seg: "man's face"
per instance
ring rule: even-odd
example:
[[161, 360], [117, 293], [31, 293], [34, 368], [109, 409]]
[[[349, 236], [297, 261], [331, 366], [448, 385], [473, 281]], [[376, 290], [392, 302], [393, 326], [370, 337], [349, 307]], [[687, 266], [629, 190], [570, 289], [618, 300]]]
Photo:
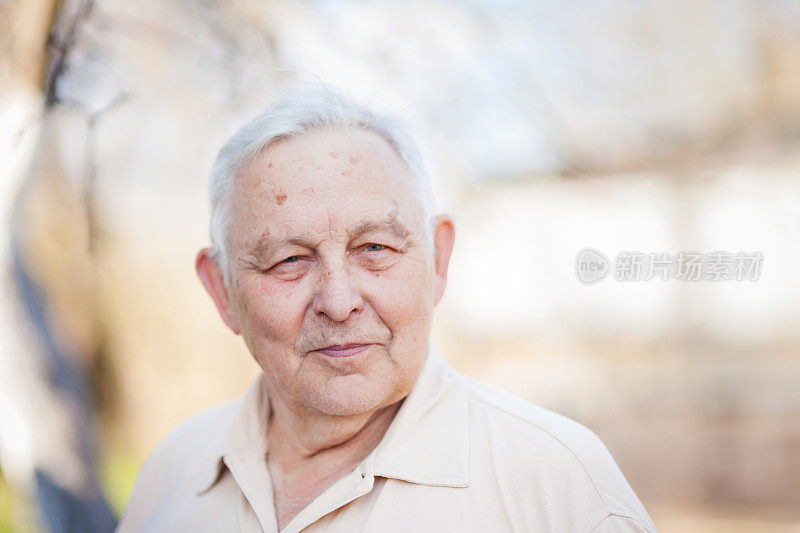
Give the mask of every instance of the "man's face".
[[364, 412], [392, 404], [407, 394], [416, 381], [426, 352], [434, 306], [443, 292], [444, 276], [432, 244], [424, 238], [424, 214], [414, 191], [410, 171], [389, 144], [374, 132], [339, 128], [319, 130], [293, 139], [279, 141], [260, 154], [236, 179], [231, 198], [232, 217], [229, 238], [229, 265], [231, 276], [229, 325], [238, 330], [271, 384], [271, 389], [287, 404], [328, 414], [344, 415]]

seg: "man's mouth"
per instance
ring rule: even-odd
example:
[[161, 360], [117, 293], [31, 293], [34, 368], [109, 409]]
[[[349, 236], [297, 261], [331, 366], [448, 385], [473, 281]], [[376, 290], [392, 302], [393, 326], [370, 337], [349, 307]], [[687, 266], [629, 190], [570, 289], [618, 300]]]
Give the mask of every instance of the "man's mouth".
[[359, 353], [365, 350], [371, 346], [371, 344], [347, 343], [349, 344], [338, 345], [334, 345], [319, 349], [317, 351], [331, 357], [348, 357]]

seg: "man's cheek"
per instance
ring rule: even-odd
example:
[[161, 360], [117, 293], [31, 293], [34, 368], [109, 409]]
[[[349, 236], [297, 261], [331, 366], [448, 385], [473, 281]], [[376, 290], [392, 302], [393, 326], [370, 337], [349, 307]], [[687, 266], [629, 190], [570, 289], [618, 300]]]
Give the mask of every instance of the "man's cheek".
[[306, 306], [296, 298], [290, 297], [290, 295], [283, 297], [279, 295], [271, 295], [267, 292], [263, 291], [258, 294], [253, 296], [249, 303], [249, 307], [254, 318], [265, 325], [280, 328], [284, 325], [293, 324], [302, 320]]
[[388, 324], [395, 329], [405, 329], [428, 317], [427, 307], [419, 305], [420, 299], [420, 294], [406, 290], [392, 292], [394, 298], [388, 302], [384, 309], [382, 309], [381, 315]]

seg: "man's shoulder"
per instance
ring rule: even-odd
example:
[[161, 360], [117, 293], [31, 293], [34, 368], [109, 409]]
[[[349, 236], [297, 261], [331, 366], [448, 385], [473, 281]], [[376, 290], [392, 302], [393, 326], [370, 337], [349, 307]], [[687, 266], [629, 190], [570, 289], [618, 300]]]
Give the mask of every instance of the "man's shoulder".
[[165, 491], [170, 485], [187, 481], [192, 469], [196, 468], [204, 458], [214, 453], [214, 449], [220, 445], [227, 427], [243, 398], [239, 397], [196, 413], [180, 423], [167, 434], [156, 446], [143, 463], [138, 475], [134, 492], [148, 486], [150, 491], [155, 486]]
[[600, 447], [605, 448], [604, 444], [592, 430], [577, 421], [519, 397], [487, 383], [464, 375], [471, 404], [490, 418], [499, 430], [501, 423], [503, 429], [514, 429], [508, 437], [536, 438], [537, 440], [548, 441], [565, 451], [577, 452], [588, 451]]
[[172, 429], [158, 444], [148, 458], [148, 461], [156, 461], [171, 455], [177, 455], [181, 457], [190, 457], [205, 454], [211, 446], [218, 442], [242, 401], [241, 396], [201, 411], [185, 419]]
[[156, 446], [146, 459], [139, 471], [131, 494], [120, 522], [118, 531], [139, 531], [148, 528], [147, 524], [162, 511], [170, 507], [178, 496], [191, 490], [197, 475], [202, 475], [204, 461], [215, 453], [224, 438], [225, 431], [243, 398], [237, 398], [202, 411], [186, 419], [169, 432]]
[[541, 484], [540, 490], [568, 493], [586, 509], [595, 508], [590, 513], [599, 524], [609, 516], [618, 516], [639, 523], [642, 531], [655, 531], [655, 527], [641, 503], [605, 445], [595, 432], [575, 420], [523, 399], [484, 382], [462, 375], [467, 388], [470, 405], [470, 418], [473, 430], [482, 434], [475, 437], [482, 438], [491, 443], [491, 451], [495, 467], [503, 470], [513, 484], [528, 486], [532, 483]]

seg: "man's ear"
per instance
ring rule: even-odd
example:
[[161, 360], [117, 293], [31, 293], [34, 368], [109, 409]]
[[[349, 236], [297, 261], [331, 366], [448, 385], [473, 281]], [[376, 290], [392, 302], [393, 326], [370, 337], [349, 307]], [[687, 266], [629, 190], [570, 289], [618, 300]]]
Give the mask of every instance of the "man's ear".
[[448, 268], [454, 244], [455, 234], [454, 223], [450, 216], [442, 214], [437, 216], [434, 223], [435, 269], [436, 282], [435, 291], [435, 304], [438, 304], [444, 294], [446, 285]]
[[240, 332], [235, 316], [233, 312], [227, 288], [225, 286], [222, 272], [217, 262], [211, 255], [212, 248], [203, 248], [198, 254], [196, 258], [196, 270], [201, 280], [207, 291], [211, 296], [223, 320], [235, 334], [239, 334]]

